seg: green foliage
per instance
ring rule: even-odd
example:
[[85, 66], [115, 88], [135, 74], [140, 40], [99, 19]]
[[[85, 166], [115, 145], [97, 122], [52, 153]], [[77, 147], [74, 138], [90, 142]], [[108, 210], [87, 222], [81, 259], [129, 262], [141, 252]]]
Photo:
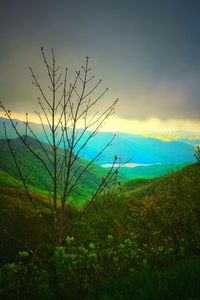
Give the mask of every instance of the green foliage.
[[[199, 299], [200, 287], [199, 283], [200, 273], [200, 260], [198, 259], [182, 262], [168, 268], [154, 271], [148, 268], [144, 268], [139, 270], [132, 270], [126, 274], [119, 276], [120, 272], [113, 267], [113, 271], [118, 272], [112, 276], [111, 275], [106, 279], [102, 280], [102, 273], [98, 273], [99, 265], [94, 245], [90, 245], [86, 248], [77, 244], [73, 238], [68, 238], [67, 245], [63, 247], [48, 246], [44, 251], [46, 262], [35, 261], [26, 253], [18, 255], [18, 262], [4, 265], [0, 271], [0, 297], [3, 299], [50, 299], [96, 299], [100, 300], [107, 299], [130, 299], [130, 295], [139, 300], [164, 299], [168, 300], [173, 299]], [[121, 248], [125, 249], [127, 244], [131, 244], [128, 239]], [[110, 259], [113, 253], [110, 252]]]
[[[21, 240], [25, 241], [30, 248], [34, 250], [33, 253], [21, 245], [17, 259], [9, 251], [12, 243], [4, 244], [1, 256], [11, 256], [3, 261], [0, 273], [0, 298], [6, 299], [129, 299], [130, 293], [136, 299], [198, 299], [199, 292], [200, 264], [199, 260], [200, 246], [200, 167], [196, 164], [187, 167], [182, 170], [157, 179], [141, 180], [132, 181], [121, 186], [122, 192], [117, 188], [104, 193], [91, 205], [62, 245], [58, 246], [48, 243], [45, 239], [45, 234], [32, 214], [30, 207], [25, 201], [25, 195], [22, 193], [18, 200], [18, 210], [14, 201], [12, 192], [8, 189], [6, 194], [0, 194], [3, 211], [1, 218], [4, 226]], [[73, 223], [80, 211], [67, 207], [66, 216]], [[32, 222], [38, 235], [31, 234], [30, 227]], [[44, 206], [48, 220], [48, 207]], [[41, 205], [46, 202], [42, 196]], [[7, 224], [6, 220], [13, 220]], [[9, 210], [14, 207], [13, 213]], [[66, 222], [65, 226], [71, 226]]]
[[[50, 279], [49, 275], [46, 270], [29, 259], [29, 254], [24, 251], [19, 253], [18, 259], [18, 263], [10, 263], [3, 266], [0, 271], [0, 295], [1, 299], [14, 299], [19, 300], [24, 299], [52, 299], [52, 292], [49, 288]], [[46, 296], [43, 298], [44, 294]]]

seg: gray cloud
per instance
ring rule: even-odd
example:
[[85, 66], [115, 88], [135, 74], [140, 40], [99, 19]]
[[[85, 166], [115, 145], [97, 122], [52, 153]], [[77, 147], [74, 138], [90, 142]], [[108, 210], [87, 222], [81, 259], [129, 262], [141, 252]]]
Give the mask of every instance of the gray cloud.
[[162, 119], [174, 118], [179, 119], [199, 119], [200, 105], [199, 95], [200, 61], [200, 33], [199, 2], [195, 0], [189, 1], [182, 0], [124, 1], [82, 1], [78, 0], [75, 2], [62, 0], [58, 1], [5, 1], [1, 8], [0, 29], [1, 46], [0, 53], [0, 98], [10, 107], [18, 111], [34, 109], [37, 94], [31, 84], [31, 79], [28, 69], [30, 64], [37, 70], [42, 82], [45, 82], [41, 66], [41, 59], [38, 48], [42, 45], [49, 49], [53, 46], [56, 51], [59, 63], [70, 66], [73, 70], [77, 69], [82, 62], [85, 55], [89, 55], [97, 77], [102, 77], [106, 86], [110, 87], [110, 92], [103, 102], [120, 97], [117, 114], [121, 117], [127, 118], [144, 119], [154, 117]]

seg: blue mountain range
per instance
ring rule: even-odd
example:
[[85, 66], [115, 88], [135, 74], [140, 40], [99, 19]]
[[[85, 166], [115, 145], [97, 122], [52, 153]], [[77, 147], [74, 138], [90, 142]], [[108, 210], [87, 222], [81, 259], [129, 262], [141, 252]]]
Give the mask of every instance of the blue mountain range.
[[[177, 163], [194, 162], [195, 160], [194, 154], [195, 150], [195, 146], [184, 141], [165, 141], [154, 138], [131, 134], [126, 133], [116, 132], [115, 137], [111, 144], [102, 154], [96, 162], [101, 165], [112, 163], [116, 154], [120, 158], [122, 162], [130, 161], [139, 164], [164, 164]], [[91, 159], [96, 156], [107, 143], [113, 138], [113, 132], [99, 132], [94, 138], [93, 137], [80, 154], [82, 158]], [[16, 137], [9, 120], [4, 118], [0, 118], [0, 138], [5, 138], [3, 128], [3, 122], [5, 122], [9, 138]], [[31, 123], [31, 127], [34, 131], [39, 139], [44, 142], [47, 142], [44, 134], [39, 124]], [[24, 128], [23, 122], [16, 120], [13, 122], [17, 122], [19, 131], [23, 134]], [[84, 142], [91, 133], [89, 130], [81, 141]], [[77, 137], [82, 131], [80, 128], [77, 134]]]

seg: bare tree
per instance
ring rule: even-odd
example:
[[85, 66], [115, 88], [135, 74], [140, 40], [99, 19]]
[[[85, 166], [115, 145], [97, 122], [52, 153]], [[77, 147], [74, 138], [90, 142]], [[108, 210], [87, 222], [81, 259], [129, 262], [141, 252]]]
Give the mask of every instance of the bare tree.
[[[77, 164], [86, 145], [98, 134], [107, 118], [115, 112], [115, 108], [118, 98], [106, 108], [100, 112], [95, 110], [96, 105], [106, 93], [108, 89], [98, 92], [102, 79], [92, 84], [95, 80], [89, 65], [89, 57], [86, 57], [85, 65], [81, 67], [81, 71], [76, 71], [73, 82], [68, 82], [68, 71], [66, 67], [64, 74], [60, 73], [60, 66], [57, 65], [53, 49], [52, 48], [52, 55], [50, 63], [42, 46], [41, 51], [49, 82], [48, 86], [49, 92], [41, 86], [40, 81], [31, 67], [32, 83], [38, 90], [40, 95], [38, 99], [39, 110], [35, 111], [40, 121], [41, 127], [47, 143], [51, 151], [47, 150], [44, 143], [41, 142], [31, 126], [29, 119], [28, 113], [26, 113], [26, 117], [24, 134], [19, 130], [17, 125], [14, 121], [9, 110], [0, 102], [0, 105], [15, 131], [17, 136], [28, 150], [39, 160], [50, 177], [52, 182], [52, 189], [51, 198], [53, 202], [54, 224], [57, 233], [54, 237], [54, 242], [61, 244], [71, 229], [64, 231], [64, 217], [66, 205], [71, 194], [77, 187], [82, 177], [103, 152], [111, 145], [115, 135], [105, 145], [100, 152], [84, 165]], [[119, 165], [116, 167], [117, 157], [115, 155], [111, 168], [101, 182], [98, 188], [77, 219], [73, 222], [72, 227], [76, 224], [87, 208], [95, 198], [115, 177], [118, 171]], [[41, 213], [38, 209], [31, 194], [28, 190], [26, 182], [11, 146], [9, 138], [7, 134], [6, 126], [4, 126], [5, 133], [9, 146], [12, 155], [29, 199], [44, 223], [46, 223]], [[29, 143], [27, 137], [30, 134], [40, 146], [42, 154], [37, 152]]]

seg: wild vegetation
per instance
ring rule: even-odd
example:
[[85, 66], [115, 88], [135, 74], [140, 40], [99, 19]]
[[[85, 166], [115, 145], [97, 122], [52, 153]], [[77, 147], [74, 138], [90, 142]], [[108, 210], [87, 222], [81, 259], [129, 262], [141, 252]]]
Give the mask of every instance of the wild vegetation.
[[[4, 176], [4, 187], [1, 187], [1, 225], [6, 230], [0, 234], [4, 242], [1, 246], [1, 258], [2, 266], [0, 274], [1, 298], [6, 299], [130, 299], [130, 293], [137, 299], [189, 299], [193, 298], [198, 299], [199, 293], [200, 263], [199, 259], [200, 247], [200, 204], [199, 200], [200, 190], [200, 169], [197, 163], [186, 167], [182, 170], [161, 178], [156, 179], [131, 181], [104, 193], [96, 199], [92, 205], [66, 238], [64, 245], [54, 245], [49, 242], [46, 233], [23, 191], [6, 187], [6, 181]], [[48, 197], [32, 192], [41, 206], [51, 227], [51, 212]], [[68, 206], [66, 212], [67, 222], [73, 222], [79, 213], [75, 208]], [[7, 179], [9, 186], [11, 179], [8, 174]], [[14, 241], [12, 237], [18, 237]]]

